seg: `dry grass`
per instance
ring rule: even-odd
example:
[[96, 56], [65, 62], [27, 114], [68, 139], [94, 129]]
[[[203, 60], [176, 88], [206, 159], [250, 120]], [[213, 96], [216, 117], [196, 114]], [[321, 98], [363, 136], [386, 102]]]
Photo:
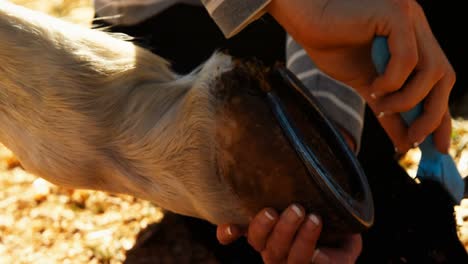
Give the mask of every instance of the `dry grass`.
[[[125, 259], [125, 252], [134, 245], [137, 234], [148, 225], [160, 221], [163, 216], [161, 209], [151, 203], [123, 195], [113, 195], [103, 192], [80, 190], [73, 190], [59, 187], [26, 172], [22, 169], [12, 153], [0, 144], [0, 263], [122, 263]], [[53, 15], [72, 22], [89, 25], [93, 17], [92, 0], [13, 0], [12, 2]]]
[[80, 24], [89, 25], [93, 17], [94, 13], [92, 4], [92, 0], [11, 0], [9, 1], [33, 9], [38, 10], [69, 21]]
[[[127, 196], [106, 194], [102, 192], [66, 189], [51, 184], [26, 172], [20, 167], [13, 154], [0, 145], [0, 263], [122, 263], [125, 258], [125, 252], [134, 245], [136, 236], [141, 230], [151, 223], [160, 221], [163, 216], [162, 212], [156, 205]], [[91, 0], [14, 0], [13, 2], [77, 23], [89, 25], [93, 16]], [[454, 134], [451, 152], [457, 163], [462, 175], [468, 175], [468, 121], [454, 121]], [[460, 238], [468, 250], [468, 198], [461, 205], [456, 207], [456, 215]], [[415, 175], [419, 152], [415, 150], [409, 152], [400, 163], [406, 167], [411, 175]]]
[[122, 263], [125, 259], [125, 252], [133, 246], [135, 242], [136, 235], [149, 224], [160, 221], [164, 215], [160, 209], [151, 203], [123, 195], [113, 195], [102, 192], [79, 190], [73, 190], [59, 187], [26, 172], [20, 167], [15, 167], [14, 156], [4, 147], [0, 145], [0, 158], [2, 162], [0, 170], [0, 263]]

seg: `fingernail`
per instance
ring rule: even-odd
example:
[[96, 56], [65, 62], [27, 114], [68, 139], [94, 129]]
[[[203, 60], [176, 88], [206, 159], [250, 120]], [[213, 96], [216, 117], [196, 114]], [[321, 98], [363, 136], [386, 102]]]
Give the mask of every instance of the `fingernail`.
[[310, 261], [311, 263], [315, 263], [314, 262], [319, 254], [320, 254], [320, 249], [316, 249], [314, 252], [312, 257]]
[[229, 225], [226, 230], [226, 231], [229, 236], [233, 236], [232, 235], [231, 227]]
[[313, 223], [318, 226], [320, 224], [320, 220], [319, 219], [316, 215], [312, 214], [309, 215], [309, 220]]
[[292, 207], [291, 207], [294, 212], [298, 217], [302, 217], [302, 212], [300, 208], [296, 205], [292, 205]]
[[295, 223], [296, 221], [302, 217], [302, 212], [298, 206], [297, 205], [293, 205], [291, 206], [290, 206], [285, 215], [286, 220], [291, 223]]
[[377, 97], [375, 93], [371, 93], [370, 96], [372, 99], [376, 99]]
[[385, 113], [383, 112], [379, 112], [378, 116], [377, 116], [379, 119], [385, 116]]
[[273, 220], [275, 219], [273, 215], [269, 212], [267, 211], [269, 210], [265, 210], [264, 213], [267, 218], [272, 221]]
[[413, 144], [413, 148], [414, 148], [418, 147], [420, 143], [418, 142], [414, 142]]
[[394, 151], [397, 153], [399, 153], [399, 149], [396, 147], [395, 146]]

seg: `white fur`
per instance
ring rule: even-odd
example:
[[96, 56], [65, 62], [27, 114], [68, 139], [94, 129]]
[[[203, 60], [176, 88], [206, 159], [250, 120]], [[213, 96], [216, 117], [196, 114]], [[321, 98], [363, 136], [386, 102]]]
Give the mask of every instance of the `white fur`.
[[214, 103], [210, 91], [215, 77], [232, 67], [231, 57], [217, 53], [196, 71], [186, 77], [174, 74], [165, 60], [133, 44], [103, 32], [68, 23], [55, 18], [8, 3], [0, 2], [0, 141], [13, 151], [27, 170], [54, 183], [65, 186], [128, 194], [152, 201], [164, 208], [179, 213], [203, 218], [215, 223], [222, 223], [228, 220], [242, 222], [246, 219], [238, 219], [238, 201], [225, 184], [216, 174], [214, 152]]

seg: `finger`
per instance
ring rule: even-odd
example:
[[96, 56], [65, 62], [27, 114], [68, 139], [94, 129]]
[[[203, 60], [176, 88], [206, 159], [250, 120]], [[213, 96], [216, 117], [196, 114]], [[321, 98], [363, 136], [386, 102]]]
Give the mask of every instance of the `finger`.
[[303, 221], [304, 217], [304, 209], [298, 205], [293, 204], [289, 207], [282, 213], [267, 242], [265, 250], [261, 253], [265, 260], [272, 262], [284, 261], [286, 260], [294, 238], [298, 229]]
[[[350, 235], [342, 245], [343, 245], [341, 252], [345, 255], [349, 257], [348, 259], [352, 262], [349, 263], [354, 263], [357, 259], [362, 251], [362, 246], [363, 248], [362, 242], [362, 238], [360, 234], [352, 234], [354, 235]], [[324, 254], [328, 254], [328, 249], [323, 249]]]
[[424, 101], [424, 108], [423, 112], [410, 126], [408, 132], [408, 136], [410, 141], [416, 143], [420, 143], [440, 125], [442, 119], [448, 108], [448, 102], [450, 91], [453, 85], [454, 84], [450, 78], [442, 78], [436, 85], [426, 98]]
[[[412, 146], [412, 144], [408, 138], [408, 129], [406, 124], [401, 117], [400, 114], [376, 113], [379, 122], [382, 127], [391, 140], [395, 147], [395, 151], [399, 153], [406, 153]], [[373, 105], [369, 104], [371, 107], [373, 110]]]
[[342, 264], [351, 263], [355, 263], [359, 256], [362, 250], [362, 238], [360, 234], [355, 234], [350, 236], [343, 242], [342, 247], [338, 248], [320, 248], [320, 252], [316, 258], [317, 259], [314, 263], [320, 264], [323, 263], [344, 263]]
[[238, 238], [244, 234], [243, 228], [240, 227], [235, 225], [230, 225], [226, 224], [224, 225], [220, 225], [217, 227], [217, 231], [216, 235], [218, 240], [221, 244], [226, 245], [231, 243], [238, 239]]
[[420, 6], [416, 3], [411, 7], [415, 14], [411, 16], [414, 21], [414, 38], [418, 55], [418, 59], [414, 68], [405, 82], [395, 93], [387, 95], [385, 99], [380, 101], [381, 111], [396, 112], [405, 112], [409, 110], [425, 98], [434, 86], [442, 77], [445, 72], [444, 69], [446, 62], [438, 44], [431, 32]]
[[380, 97], [392, 92], [399, 90], [404, 84], [416, 66], [418, 61], [418, 53], [417, 44], [414, 33], [412, 24], [409, 18], [402, 17], [398, 25], [391, 31], [396, 33], [390, 33], [387, 39], [390, 55], [391, 53], [390, 59], [384, 73], [376, 78], [371, 85], [370, 90], [371, 97], [374, 98]]
[[409, 139], [414, 142], [420, 143], [439, 126], [448, 107], [448, 100], [450, 92], [455, 82], [456, 77], [452, 67], [449, 63], [436, 39], [433, 35], [423, 9], [417, 5], [419, 8], [415, 9], [415, 30], [420, 49], [421, 61], [425, 63], [420, 68], [436, 68], [442, 73], [442, 77], [434, 86], [424, 101], [424, 111], [421, 116], [412, 123], [409, 129]]
[[319, 218], [315, 215], [311, 214], [301, 226], [289, 252], [288, 261], [289, 264], [300, 263], [308, 263], [311, 259], [315, 251], [316, 244], [319, 238], [321, 230], [321, 222]]
[[265, 247], [268, 237], [272, 231], [274, 227], [277, 222], [278, 217], [276, 212], [272, 208], [267, 208], [258, 213], [249, 224], [248, 233], [248, 239], [249, 243], [253, 248], [259, 252], [263, 251]]
[[450, 146], [451, 140], [452, 123], [452, 119], [450, 114], [448, 110], [444, 115], [444, 116], [441, 123], [438, 128], [434, 131], [433, 136], [433, 141], [435, 146], [439, 152], [446, 154], [448, 154]]
[[376, 102], [376, 106], [379, 112], [393, 113], [397, 113], [409, 111], [411, 109], [424, 99], [429, 93], [436, 83], [440, 80], [442, 76], [437, 69], [427, 69], [420, 71], [413, 74], [411, 79], [405, 84], [405, 86], [396, 92], [380, 98]]

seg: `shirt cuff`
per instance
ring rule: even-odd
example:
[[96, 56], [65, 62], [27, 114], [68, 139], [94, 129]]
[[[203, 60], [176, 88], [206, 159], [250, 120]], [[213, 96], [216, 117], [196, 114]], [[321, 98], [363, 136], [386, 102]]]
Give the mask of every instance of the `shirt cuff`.
[[265, 14], [265, 8], [272, 0], [246, 0], [242, 1], [236, 0], [202, 0], [203, 4], [226, 38], [230, 38], [238, 33], [251, 23]]

